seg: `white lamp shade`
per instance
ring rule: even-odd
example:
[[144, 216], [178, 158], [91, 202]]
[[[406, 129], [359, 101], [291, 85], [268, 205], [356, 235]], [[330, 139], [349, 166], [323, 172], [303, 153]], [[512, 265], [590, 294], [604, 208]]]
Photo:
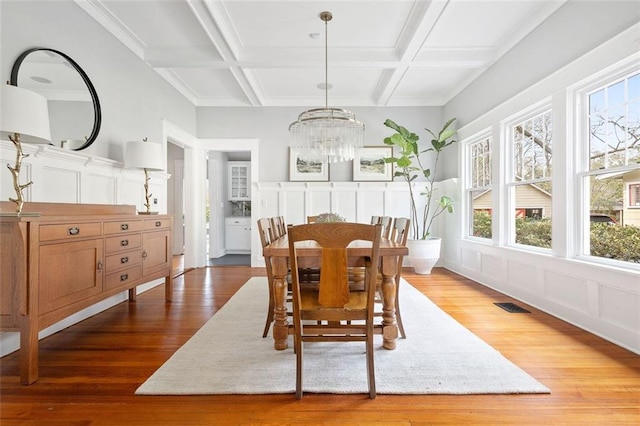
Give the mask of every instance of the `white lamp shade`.
[[1, 86], [1, 108], [0, 112], [1, 118], [0, 125], [0, 129], [3, 133], [3, 139], [8, 134], [18, 133], [21, 137], [21, 142], [32, 143], [49, 143], [51, 139], [50, 131], [48, 107], [46, 98], [32, 91], [15, 86], [5, 84]]
[[125, 168], [130, 169], [164, 170], [164, 157], [162, 145], [155, 143], [144, 141], [131, 141], [127, 143], [125, 162]]

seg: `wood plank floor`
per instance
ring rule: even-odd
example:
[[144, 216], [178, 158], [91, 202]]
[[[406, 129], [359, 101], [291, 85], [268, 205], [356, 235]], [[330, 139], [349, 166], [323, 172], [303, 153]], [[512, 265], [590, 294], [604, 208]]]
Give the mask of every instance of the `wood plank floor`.
[[4, 426], [16, 424], [112, 425], [307, 424], [359, 425], [366, 424], [406, 425], [431, 424], [513, 424], [640, 425], [640, 356], [614, 345], [521, 303], [532, 314], [509, 314], [492, 303], [515, 301], [444, 269], [436, 269], [430, 276], [418, 276], [406, 269], [403, 276], [453, 317], [553, 391], [548, 395], [480, 395], [458, 396], [436, 395], [411, 396], [379, 395], [375, 401], [363, 395], [326, 395], [306, 394], [301, 402], [292, 395], [179, 396], [135, 396], [134, 391], [219, 309], [250, 276], [265, 276], [264, 269], [241, 267], [217, 267], [192, 270], [175, 278], [174, 302], [164, 303], [164, 288], [160, 286], [139, 296], [135, 303], [125, 302], [41, 341], [40, 380], [32, 386], [19, 385], [18, 353], [8, 355], [0, 360], [0, 423]]

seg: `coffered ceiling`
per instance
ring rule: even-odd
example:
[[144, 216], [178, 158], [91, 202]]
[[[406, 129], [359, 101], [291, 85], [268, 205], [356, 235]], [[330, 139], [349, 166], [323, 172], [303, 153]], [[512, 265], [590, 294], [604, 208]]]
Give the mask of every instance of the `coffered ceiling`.
[[324, 23], [318, 16], [323, 10], [331, 11], [333, 18], [328, 24], [328, 56], [329, 106], [420, 106], [443, 105], [477, 77], [561, 6], [566, 0], [351, 0], [327, 1], [302, 0], [75, 0], [78, 5], [197, 106], [325, 106], [325, 92], [317, 86], [325, 81]]

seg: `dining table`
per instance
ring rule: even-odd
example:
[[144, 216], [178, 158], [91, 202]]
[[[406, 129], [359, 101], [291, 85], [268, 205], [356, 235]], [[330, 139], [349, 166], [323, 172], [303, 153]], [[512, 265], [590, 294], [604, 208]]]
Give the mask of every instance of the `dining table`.
[[[287, 233], [264, 247], [263, 253], [266, 261], [271, 261], [274, 297], [274, 323], [273, 330], [274, 346], [276, 350], [285, 350], [288, 346], [289, 327], [286, 302], [288, 289], [287, 276], [289, 272], [289, 245]], [[380, 242], [379, 255], [379, 270], [382, 277], [381, 284], [382, 301], [383, 307], [381, 332], [383, 339], [383, 347], [390, 350], [395, 349], [398, 332], [395, 311], [396, 283], [396, 274], [400, 274], [398, 267], [398, 257], [408, 255], [408, 247], [387, 238], [382, 238]], [[316, 241], [302, 241], [295, 244], [300, 267], [309, 268], [318, 267], [321, 262], [322, 249]], [[364, 241], [354, 241], [347, 248], [347, 256], [355, 258], [370, 255], [371, 243]]]

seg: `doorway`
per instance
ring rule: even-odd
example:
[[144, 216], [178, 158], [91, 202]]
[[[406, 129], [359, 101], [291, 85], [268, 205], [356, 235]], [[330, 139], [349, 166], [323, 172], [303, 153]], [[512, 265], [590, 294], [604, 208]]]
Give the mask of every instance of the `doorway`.
[[250, 244], [246, 253], [241, 252], [242, 256], [235, 256], [239, 253], [233, 252], [234, 256], [222, 259], [227, 254], [226, 230], [225, 219], [233, 215], [234, 204], [230, 202], [228, 192], [228, 170], [227, 166], [229, 161], [242, 161], [249, 162], [251, 190], [249, 205], [255, 205], [256, 194], [252, 183], [258, 181], [258, 139], [243, 139], [237, 140], [231, 139], [229, 140], [202, 140], [203, 148], [207, 153], [207, 173], [208, 219], [207, 223], [208, 241], [208, 263], [216, 262], [211, 259], [221, 259], [217, 262], [240, 263], [246, 265], [252, 265], [253, 261], [252, 256], [256, 246], [257, 233], [250, 224], [256, 223], [251, 210], [245, 212], [247, 223], [250, 229]]

